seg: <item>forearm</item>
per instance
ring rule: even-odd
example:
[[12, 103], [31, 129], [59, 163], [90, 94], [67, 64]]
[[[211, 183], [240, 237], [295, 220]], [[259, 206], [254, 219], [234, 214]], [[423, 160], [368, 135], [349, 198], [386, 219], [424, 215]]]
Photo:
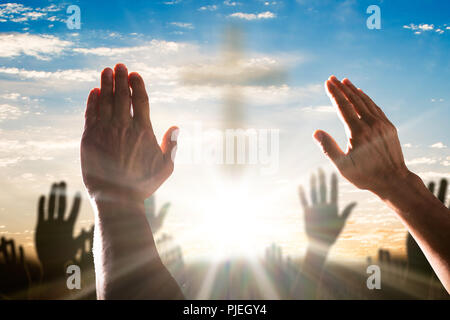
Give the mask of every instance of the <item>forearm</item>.
[[419, 177], [411, 173], [407, 178], [393, 182], [392, 188], [382, 193], [378, 193], [379, 197], [389, 205], [399, 216], [421, 248], [442, 283], [446, 288], [449, 293], [450, 291], [450, 211], [428, 190]]
[[303, 260], [302, 267], [295, 280], [292, 285], [291, 295], [295, 296], [301, 299], [311, 300], [317, 298], [317, 290], [320, 285], [321, 278], [325, 263], [327, 254], [327, 252], [320, 250], [319, 251], [314, 248], [309, 246]]
[[177, 284], [163, 264], [158, 254], [151, 230], [144, 213], [144, 204], [116, 198], [107, 200], [95, 201], [96, 215], [96, 227], [94, 245], [95, 251], [95, 267], [97, 283], [97, 294], [99, 299], [179, 299], [184, 298]]

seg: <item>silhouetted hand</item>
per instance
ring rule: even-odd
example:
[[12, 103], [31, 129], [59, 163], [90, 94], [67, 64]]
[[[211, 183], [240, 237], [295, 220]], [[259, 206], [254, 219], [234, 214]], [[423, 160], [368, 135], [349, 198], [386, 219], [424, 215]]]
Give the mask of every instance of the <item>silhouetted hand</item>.
[[170, 203], [165, 203], [159, 211], [159, 215], [155, 215], [156, 208], [155, 207], [155, 196], [153, 195], [151, 196], [145, 200], [145, 210], [146, 216], [151, 228], [153, 233], [156, 234], [161, 228], [170, 206]]
[[80, 255], [79, 258], [74, 260], [75, 264], [81, 267], [82, 270], [87, 269], [93, 269], [94, 265], [93, 254], [94, 228], [93, 224], [87, 232], [85, 229], [82, 229], [80, 234], [77, 238], [78, 242], [80, 245], [77, 251]]
[[[338, 184], [336, 174], [333, 174], [331, 178], [331, 189], [329, 201], [327, 199], [327, 190], [324, 172], [319, 168], [319, 191], [317, 187], [316, 175], [312, 174], [311, 179], [311, 204], [308, 204], [303, 188], [299, 186], [299, 197], [304, 210], [304, 216], [306, 233], [311, 243], [323, 246], [327, 249], [332, 246], [338, 237], [345, 225], [346, 220], [357, 203], [350, 203], [339, 215], [338, 204]], [[320, 196], [318, 197], [318, 190]]]
[[60, 276], [65, 273], [64, 268], [67, 262], [74, 259], [79, 246], [79, 240], [73, 237], [74, 227], [79, 211], [81, 200], [80, 193], [76, 195], [71, 209], [68, 218], [65, 220], [66, 204], [66, 184], [63, 182], [52, 185], [47, 207], [45, 209], [45, 197], [41, 196], [39, 200], [37, 225], [35, 235], [35, 243], [38, 257], [43, 267], [44, 277], [55, 276]]
[[[81, 143], [81, 164], [84, 183], [91, 197], [109, 199], [117, 197], [124, 197], [142, 202], [154, 192], [172, 173], [174, 166], [173, 159], [175, 152], [177, 132], [177, 127], [171, 127], [164, 136], [160, 147], [157, 141], [149, 118], [149, 102], [144, 83], [140, 75], [132, 72], [128, 77], [128, 72], [124, 64], [118, 64], [115, 69], [115, 78], [113, 82], [113, 71], [108, 68], [103, 71], [101, 81], [101, 91], [97, 88], [92, 90], [89, 96], [85, 116], [85, 127]], [[131, 117], [131, 105], [134, 109]], [[130, 87], [133, 93], [131, 96]]]
[[28, 299], [28, 292], [30, 284], [30, 278], [27, 266], [25, 260], [23, 247], [19, 245], [19, 252], [16, 252], [16, 248], [14, 240], [7, 240], [2, 236], [0, 244], [0, 293], [9, 298]]
[[[409, 232], [408, 234], [406, 243], [407, 253], [408, 267], [416, 272], [419, 272], [423, 274], [427, 274], [431, 276], [433, 274], [433, 270], [430, 264], [422, 251], [419, 246]], [[440, 185], [437, 197], [441, 202], [445, 204], [446, 195], [447, 187], [447, 180], [443, 178], [440, 182]], [[430, 182], [428, 188], [434, 195], [435, 189], [435, 182]]]

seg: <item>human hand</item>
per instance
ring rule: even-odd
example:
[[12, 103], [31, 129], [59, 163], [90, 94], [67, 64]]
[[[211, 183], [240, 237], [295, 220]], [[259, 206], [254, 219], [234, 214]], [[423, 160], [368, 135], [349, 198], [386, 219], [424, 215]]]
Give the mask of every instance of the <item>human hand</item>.
[[304, 210], [304, 214], [305, 228], [310, 244], [314, 245], [318, 245], [323, 249], [328, 250], [335, 242], [345, 225], [347, 219], [356, 204], [355, 202], [349, 204], [339, 215], [338, 204], [338, 183], [336, 174], [332, 174], [331, 181], [331, 189], [329, 202], [327, 202], [327, 188], [325, 180], [325, 176], [323, 170], [319, 169], [318, 175], [319, 179], [319, 189], [320, 199], [318, 199], [317, 192], [317, 185], [316, 176], [312, 173], [311, 180], [311, 205], [309, 205], [305, 195], [304, 189], [300, 186], [299, 189], [299, 197]]
[[79, 259], [74, 259], [74, 263], [79, 266], [83, 269], [93, 269], [94, 265], [93, 254], [94, 228], [94, 225], [92, 225], [90, 229], [87, 231], [84, 229], [81, 230], [81, 234], [77, 238], [79, 245], [76, 251], [80, 253]]
[[148, 221], [152, 230], [153, 234], [156, 234], [161, 228], [170, 206], [170, 203], [165, 203], [159, 211], [159, 215], [155, 215], [156, 208], [155, 207], [155, 198], [153, 194], [152, 196], [151, 196], [145, 200], [145, 210], [147, 218]]
[[332, 161], [343, 176], [358, 188], [369, 190], [383, 198], [390, 193], [390, 189], [395, 188], [395, 181], [403, 181], [413, 175], [406, 167], [396, 129], [383, 112], [362, 90], [356, 88], [347, 78], [340, 82], [336, 77], [332, 76], [326, 82], [327, 93], [337, 109], [341, 119], [345, 126], [348, 138], [347, 149], [344, 153], [333, 138], [326, 132], [318, 130], [314, 133], [314, 137], [321, 146], [324, 152]]
[[[414, 239], [410, 233], [408, 233], [406, 242], [407, 256], [408, 267], [416, 272], [419, 272], [423, 274], [431, 275], [433, 274], [433, 270], [430, 264], [424, 254], [422, 250]], [[447, 187], [447, 179], [441, 179], [438, 193], [437, 197], [441, 202], [445, 204], [446, 195]], [[428, 186], [429, 191], [434, 194], [435, 190], [435, 182], [430, 182]]]
[[[85, 116], [85, 127], [81, 143], [81, 164], [84, 183], [91, 197], [95, 199], [126, 198], [141, 202], [152, 194], [171, 174], [174, 167], [173, 158], [175, 154], [178, 131], [176, 127], [171, 127], [164, 135], [161, 146], [159, 146], [153, 131], [149, 115], [149, 103], [143, 80], [137, 72], [129, 74], [124, 64], [116, 64], [114, 73], [110, 68], [104, 69], [101, 76], [101, 89], [93, 89], [89, 96]], [[131, 105], [133, 114], [131, 116]]]
[[65, 221], [64, 217], [66, 210], [66, 184], [62, 181], [61, 183], [52, 185], [47, 208], [45, 209], [45, 196], [41, 196], [39, 200], [38, 211], [38, 218], [35, 236], [35, 243], [38, 257], [43, 267], [44, 277], [53, 276], [64, 274], [64, 268], [66, 263], [74, 258], [78, 249], [78, 239], [74, 239], [73, 234], [75, 222], [78, 216], [81, 202], [81, 195], [77, 193], [73, 202], [72, 208], [68, 217]]
[[25, 260], [23, 247], [19, 245], [19, 252], [17, 254], [14, 240], [7, 240], [2, 236], [0, 244], [0, 292], [10, 298], [19, 298], [24, 299], [28, 298], [28, 292], [30, 284], [30, 277]]

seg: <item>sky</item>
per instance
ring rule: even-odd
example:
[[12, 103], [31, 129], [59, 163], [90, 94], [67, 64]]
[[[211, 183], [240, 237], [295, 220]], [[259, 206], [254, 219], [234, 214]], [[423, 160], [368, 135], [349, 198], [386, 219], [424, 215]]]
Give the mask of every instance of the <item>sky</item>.
[[[76, 229], [87, 228], [93, 223], [93, 214], [82, 183], [79, 156], [79, 147], [85, 103], [90, 89], [99, 86], [100, 71], [122, 61], [129, 70], [142, 73], [150, 98], [152, 123], [158, 138], [172, 125], [180, 126], [179, 149], [174, 175], [155, 193], [157, 208], [170, 201], [171, 206], [162, 231], [172, 236], [176, 244], [181, 246], [186, 260], [221, 258], [238, 254], [249, 255], [262, 254], [265, 248], [275, 241], [287, 255], [302, 256], [307, 245], [296, 187], [301, 184], [308, 188], [309, 175], [321, 166], [329, 175], [334, 169], [311, 138], [315, 129], [326, 129], [345, 148], [345, 132], [324, 90], [323, 83], [332, 73], [341, 79], [347, 77], [369, 94], [398, 128], [408, 167], [428, 182], [450, 177], [450, 141], [448, 126], [450, 111], [450, 1], [331, 1], [327, 0], [267, 1], [224, 1], [156, 0], [149, 1], [46, 1], [1, 2], [0, 7], [0, 203], [0, 235], [16, 239], [25, 246], [27, 254], [34, 255], [33, 242], [38, 196], [48, 192], [52, 182], [66, 180], [70, 197], [77, 191], [83, 192], [82, 210]], [[190, 154], [187, 147], [197, 144], [206, 149], [204, 137], [195, 135], [195, 131], [220, 130], [224, 127], [226, 99], [236, 96], [244, 111], [239, 123], [248, 129], [277, 131], [279, 140], [273, 173], [262, 175], [259, 162], [240, 173], [239, 184], [230, 186], [222, 165], [190, 161], [180, 155]], [[340, 238], [332, 250], [330, 259], [361, 260], [375, 255], [379, 247], [390, 249], [393, 254], [404, 254], [406, 231], [393, 212], [368, 192], [358, 190], [340, 177], [340, 209], [353, 201], [358, 202]], [[227, 31], [236, 29], [242, 40], [240, 66], [236, 73], [227, 66]], [[366, 22], [370, 15], [366, 11], [370, 5], [380, 6], [381, 29], [368, 29]], [[69, 29], [67, 8], [72, 5], [80, 7], [80, 29]], [[195, 73], [203, 80], [198, 83], [190, 81]], [[226, 79], [239, 80], [231, 86]]]

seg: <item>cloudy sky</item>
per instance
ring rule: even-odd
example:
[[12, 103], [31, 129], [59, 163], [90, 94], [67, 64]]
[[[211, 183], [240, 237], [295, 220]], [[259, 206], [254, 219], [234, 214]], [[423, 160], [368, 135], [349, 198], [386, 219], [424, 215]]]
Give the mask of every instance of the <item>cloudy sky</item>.
[[[294, 256], [303, 254], [306, 244], [300, 208], [296, 192], [298, 184], [307, 184], [310, 173], [322, 166], [329, 174], [333, 169], [310, 137], [315, 129], [327, 129], [344, 147], [345, 133], [323, 89], [323, 82], [333, 73], [339, 78], [347, 77], [370, 94], [398, 127], [408, 166], [427, 182], [450, 176], [450, 138], [448, 132], [450, 94], [448, 79], [450, 75], [450, 3], [443, 1], [333, 1], [329, 0], [231, 1], [156, 0], [152, 1], [31, 1], [0, 4], [0, 205], [0, 234], [15, 238], [26, 246], [27, 252], [32, 255], [38, 195], [47, 193], [52, 181], [67, 180], [70, 197], [79, 189], [85, 195], [80, 175], [79, 146], [86, 97], [90, 89], [99, 86], [99, 73], [105, 67], [121, 62], [144, 76], [150, 96], [152, 121], [158, 138], [171, 124], [180, 126], [179, 154], [183, 154], [183, 148], [202, 139], [192, 134], [199, 126], [205, 130], [223, 128], [225, 97], [238, 96], [244, 109], [241, 122], [245, 128], [279, 130], [279, 149], [277, 171], [264, 176], [252, 168], [241, 174], [239, 187], [229, 187], [221, 166], [179, 161], [173, 175], [156, 194], [157, 207], [169, 201], [172, 205], [162, 232], [170, 234], [181, 247], [187, 260], [249, 252], [259, 254], [272, 242], [278, 243], [286, 253]], [[340, 179], [340, 207], [354, 201], [358, 202], [339, 241], [333, 249], [331, 259], [363, 259], [383, 247], [400, 254], [404, 251], [405, 230], [393, 213], [369, 193], [357, 190]], [[227, 76], [226, 33], [232, 25], [238, 29], [242, 40], [241, 57], [238, 71]], [[381, 7], [381, 30], [368, 30], [366, 8], [373, 3]], [[81, 11], [81, 29], [69, 29], [66, 23], [69, 5], [78, 5]], [[76, 232], [92, 223], [94, 216], [85, 197]], [[195, 72], [208, 76], [195, 83], [190, 80]], [[226, 81], [232, 79], [241, 79], [231, 86]]]

